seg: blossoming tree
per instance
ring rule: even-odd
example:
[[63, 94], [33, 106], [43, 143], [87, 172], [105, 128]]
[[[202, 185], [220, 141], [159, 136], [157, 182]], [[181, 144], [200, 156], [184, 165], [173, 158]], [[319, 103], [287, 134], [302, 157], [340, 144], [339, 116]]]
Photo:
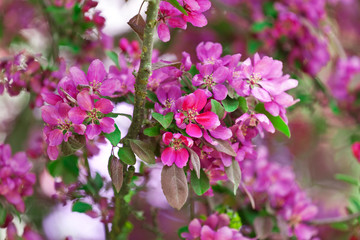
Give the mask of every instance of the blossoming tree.
[[[127, 36], [120, 35], [109, 36], [103, 32], [106, 21], [94, 0], [14, 1], [2, 0], [0, 4], [0, 93], [9, 96], [30, 96], [29, 102], [0, 147], [0, 226], [6, 228], [6, 239], [63, 239], [62, 235], [50, 235], [42, 223], [50, 207], [56, 204], [71, 205], [72, 211], [83, 214], [103, 225], [103, 236], [89, 239], [198, 239], [202, 240], [289, 239], [358, 239], [360, 203], [358, 191], [353, 191], [349, 204], [344, 204], [334, 213], [328, 212], [327, 203], [312, 194], [303, 182], [306, 177], [298, 173], [299, 165], [289, 163], [291, 159], [303, 157], [296, 150], [312, 152], [321, 141], [318, 128], [333, 124], [338, 128], [340, 116], [345, 123], [340, 127], [352, 132], [345, 148], [353, 151], [353, 156], [360, 160], [358, 126], [358, 88], [352, 86], [352, 81], [360, 71], [360, 60], [357, 56], [347, 57], [348, 53], [360, 54], [359, 48], [347, 49], [334, 32], [336, 27], [328, 19], [335, 21], [340, 17], [325, 8], [337, 6], [344, 12], [350, 11], [348, 3], [360, 8], [357, 2], [341, 3], [337, 1], [259, 0], [148, 0], [139, 5], [139, 13], [129, 20]], [[29, 35], [23, 33], [30, 28], [47, 40], [40, 54], [31, 44]], [[351, 174], [335, 174], [336, 181], [358, 187], [360, 181]], [[105, 174], [93, 168], [93, 157], [100, 155], [108, 170]], [[351, 36], [360, 36], [350, 23], [337, 21], [347, 27], [339, 30]], [[131, 120], [128, 130], [119, 127], [119, 118]], [[131, 105], [133, 110], [126, 114], [118, 106]], [[145, 20], [140, 13], [144, 3], [147, 7]], [[326, 114], [327, 121], [315, 121], [321, 114]], [[66, 239], [88, 239], [69, 234]], [[304, 116], [309, 116], [308, 124], [300, 124]], [[11, 149], [26, 149], [13, 154]], [[106, 155], [99, 149], [108, 147]], [[52, 190], [47, 194], [45, 190], [49, 185]], [[290, 140], [290, 128], [295, 136]]]

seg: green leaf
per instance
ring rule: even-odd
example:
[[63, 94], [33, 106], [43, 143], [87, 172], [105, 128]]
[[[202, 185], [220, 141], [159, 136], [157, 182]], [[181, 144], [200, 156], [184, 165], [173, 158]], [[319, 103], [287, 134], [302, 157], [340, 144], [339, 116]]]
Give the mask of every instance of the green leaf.
[[289, 139], [291, 135], [290, 130], [288, 126], [280, 116], [275, 117], [273, 116], [265, 110], [264, 105], [263, 103], [260, 103], [256, 105], [255, 110], [256, 112], [265, 114], [269, 119], [275, 128], [276, 129], [284, 134], [285, 134]]
[[201, 169], [200, 172], [200, 178], [198, 178], [196, 173], [195, 171], [191, 171], [191, 184], [193, 189], [196, 194], [200, 196], [204, 194], [210, 187], [209, 179], [208, 178], [205, 172]]
[[172, 122], [174, 115], [174, 113], [172, 112], [167, 113], [165, 116], [159, 113], [153, 112], [152, 115], [152, 117], [160, 123], [164, 129], [167, 129], [170, 125]]
[[136, 159], [135, 155], [131, 149], [130, 147], [121, 147], [118, 152], [118, 155], [121, 161], [122, 161], [126, 164], [130, 165], [134, 165], [136, 163]]
[[127, 117], [131, 122], [132, 120], [132, 116], [130, 114], [120, 113], [111, 113], [104, 115], [107, 117], [115, 118], [119, 116], [122, 116]]
[[75, 202], [72, 207], [72, 212], [75, 212], [84, 213], [88, 211], [92, 210], [92, 206], [90, 204], [79, 201], [77, 202]]
[[3, 204], [0, 204], [0, 226], [4, 224], [6, 219], [7, 213], [6, 209], [1, 205]]
[[343, 181], [353, 185], [358, 186], [359, 184], [359, 180], [351, 176], [344, 174], [336, 174], [335, 177], [335, 179]]
[[248, 107], [246, 98], [242, 97], [239, 97], [239, 106], [244, 113], [246, 113], [248, 111]]
[[263, 11], [265, 15], [266, 16], [271, 17], [276, 19], [277, 17], [278, 12], [277, 11], [274, 6], [274, 2], [268, 1], [266, 3], [265, 1], [263, 5], [262, 8], [263, 6]]
[[181, 234], [184, 233], [189, 232], [188, 226], [184, 226], [180, 228], [179, 228], [177, 233], [178, 233], [179, 238], [183, 239], [185, 239], [181, 237]]
[[108, 167], [109, 172], [112, 182], [117, 193], [119, 193], [123, 183], [123, 165], [117, 157], [111, 156], [109, 160]]
[[153, 137], [160, 135], [160, 127], [161, 126], [157, 125], [156, 126], [144, 129], [144, 132], [143, 132], [146, 136]]
[[336, 223], [332, 223], [331, 226], [332, 228], [342, 231], [348, 231], [349, 229], [349, 228], [348, 224], [347, 224], [343, 222], [338, 222]]
[[79, 174], [78, 161], [78, 157], [74, 156], [75, 155], [71, 155], [69, 156], [63, 157], [56, 160], [52, 161], [47, 164], [47, 168], [50, 174], [54, 177], [61, 177], [63, 181], [65, 184], [69, 184], [74, 182], [77, 181]]
[[99, 173], [96, 173], [96, 175], [94, 179], [93, 180], [95, 185], [98, 190], [100, 190], [103, 186], [103, 180]]
[[221, 119], [222, 119], [224, 115], [225, 111], [224, 107], [217, 101], [215, 99], [211, 99], [211, 111], [215, 113], [216, 113], [220, 120]]
[[236, 195], [236, 193], [241, 181], [241, 172], [239, 164], [235, 159], [233, 159], [231, 164], [229, 167], [225, 167], [225, 172], [229, 180], [233, 183], [234, 187], [233, 192], [234, 190], [234, 195]]
[[176, 8], [185, 15], [188, 16], [188, 14], [185, 9], [181, 6], [177, 0], [168, 0], [168, 2]]
[[107, 56], [114, 62], [116, 66], [120, 69], [118, 57], [118, 54], [116, 52], [112, 51], [106, 51]]
[[155, 155], [153, 151], [150, 147], [150, 143], [146, 143], [140, 140], [130, 140], [130, 144], [131, 148], [136, 155], [143, 161], [149, 164], [155, 164]]
[[230, 98], [231, 97], [228, 97], [222, 101], [222, 103], [226, 112], [233, 112], [238, 109], [239, 105], [239, 100]]
[[192, 65], [189, 71], [189, 72], [192, 76], [196, 76], [194, 75], [199, 74], [199, 70], [197, 69], [195, 65]]
[[267, 28], [267, 27], [271, 27], [273, 25], [269, 22], [265, 21], [261, 22], [256, 22], [251, 26], [251, 30], [256, 33], [260, 32]]
[[335, 99], [331, 99], [329, 103], [329, 105], [332, 111], [335, 115], [339, 115], [341, 112], [340, 113], [340, 108], [339, 108], [337, 103]]
[[251, 39], [248, 43], [247, 50], [249, 54], [253, 54], [257, 52], [260, 47], [262, 46], [262, 42], [257, 40]]
[[104, 135], [110, 142], [113, 146], [117, 146], [117, 145], [120, 141], [121, 137], [121, 133], [116, 124], [116, 123], [114, 124], [115, 128], [114, 132], [107, 134], [109, 133], [104, 133]]
[[159, 102], [159, 101], [155, 93], [149, 90], [147, 90], [147, 97], [152, 101], [155, 103], [155, 102]]

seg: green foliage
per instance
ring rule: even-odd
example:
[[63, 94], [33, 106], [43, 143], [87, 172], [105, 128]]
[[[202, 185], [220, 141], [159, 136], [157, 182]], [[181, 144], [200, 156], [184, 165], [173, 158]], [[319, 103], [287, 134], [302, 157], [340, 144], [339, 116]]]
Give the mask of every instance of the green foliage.
[[344, 174], [336, 174], [335, 177], [335, 179], [343, 181], [348, 183], [352, 185], [358, 186], [359, 184], [359, 180], [351, 176]]
[[226, 112], [233, 112], [237, 110], [239, 106], [239, 100], [237, 99], [232, 99], [234, 98], [227, 97], [226, 99], [222, 100], [222, 103]]
[[247, 50], [249, 54], [253, 54], [257, 52], [262, 45], [263, 43], [260, 41], [254, 39], [250, 39], [252, 40], [249, 40], [247, 46]]
[[76, 181], [79, 175], [78, 161], [78, 157], [73, 155], [63, 157], [56, 160], [52, 161], [47, 164], [47, 168], [50, 174], [54, 177], [61, 177], [64, 183], [68, 184], [72, 183]]
[[219, 102], [214, 99], [211, 99], [211, 111], [215, 113], [216, 113], [220, 120], [221, 119], [222, 119], [225, 113], [225, 109], [224, 108]]
[[116, 52], [112, 51], [106, 51], [107, 56], [113, 61], [118, 68], [119, 70], [120, 68], [118, 57], [118, 54]]
[[191, 184], [193, 189], [196, 194], [200, 196], [204, 194], [210, 187], [209, 179], [208, 178], [205, 172], [201, 169], [200, 172], [200, 178], [198, 178], [195, 171], [191, 171]]
[[160, 135], [160, 127], [159, 125], [155, 125], [155, 126], [144, 129], [144, 132], [143, 132], [146, 136], [153, 137]]
[[185, 9], [181, 6], [177, 0], [169, 0], [167, 1], [181, 12], [187, 16], [188, 16], [188, 14]]
[[92, 206], [89, 204], [84, 202], [78, 201], [79, 202], [75, 202], [72, 207], [72, 212], [75, 212], [84, 213], [88, 211], [92, 210]]
[[152, 115], [152, 117], [160, 123], [164, 129], [167, 129], [170, 125], [171, 124], [174, 117], [174, 113], [172, 112], [167, 113], [165, 116], [159, 113], [153, 112]]
[[110, 142], [113, 146], [117, 146], [117, 145], [120, 141], [121, 137], [121, 133], [119, 129], [116, 124], [116, 123], [114, 124], [115, 128], [114, 132], [107, 134], [108, 133], [104, 133], [104, 135]]
[[239, 106], [244, 113], [246, 113], [248, 110], [248, 106], [246, 98], [242, 97], [239, 97]]
[[281, 132], [289, 138], [290, 138], [291, 135], [290, 130], [288, 126], [280, 116], [275, 116], [277, 117], [272, 116], [271, 114], [266, 111], [263, 103], [260, 103], [256, 105], [255, 110], [256, 112], [264, 114], [267, 116], [273, 125], [275, 129]]
[[133, 152], [130, 147], [121, 147], [118, 152], [118, 156], [120, 160], [126, 164], [130, 165], [134, 165], [136, 162], [136, 158]]

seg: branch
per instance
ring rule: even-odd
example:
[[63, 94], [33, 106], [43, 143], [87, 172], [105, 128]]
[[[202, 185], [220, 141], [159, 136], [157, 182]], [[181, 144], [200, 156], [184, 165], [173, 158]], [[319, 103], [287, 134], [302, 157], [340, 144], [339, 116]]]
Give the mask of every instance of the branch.
[[[145, 117], [145, 101], [147, 93], [146, 91], [148, 82], [151, 72], [151, 63], [153, 48], [153, 44], [154, 30], [157, 23], [157, 19], [160, 0], [150, 0], [148, 3], [146, 25], [144, 30], [142, 51], [139, 70], [136, 77], [135, 88], [135, 97], [133, 115], [132, 123], [127, 134], [123, 140], [124, 145], [129, 145], [128, 139], [136, 139], [140, 132], [143, 121]], [[112, 229], [110, 235], [110, 239], [116, 239], [121, 233], [130, 213], [128, 205], [123, 198], [129, 193], [129, 184], [134, 173], [134, 167], [130, 166], [128, 170], [125, 164], [124, 166], [124, 170], [123, 175], [125, 181], [119, 193], [114, 192], [115, 194], [115, 210], [112, 225]]]
[[357, 213], [345, 216], [337, 217], [328, 218], [320, 219], [313, 220], [308, 222], [309, 224], [316, 225], [323, 225], [335, 223], [346, 222], [353, 220], [359, 217], [360, 217], [360, 212], [358, 213]]
[[129, 131], [126, 137], [128, 139], [135, 139], [138, 135], [140, 131], [145, 114], [145, 101], [147, 93], [146, 91], [148, 82], [151, 72], [151, 63], [153, 48], [153, 42], [154, 30], [157, 22], [157, 18], [159, 5], [159, 0], [151, 0], [148, 4], [146, 24], [144, 31], [140, 66], [139, 70], [137, 74], [135, 85], [135, 94], [133, 116], [133, 120], [129, 129]]

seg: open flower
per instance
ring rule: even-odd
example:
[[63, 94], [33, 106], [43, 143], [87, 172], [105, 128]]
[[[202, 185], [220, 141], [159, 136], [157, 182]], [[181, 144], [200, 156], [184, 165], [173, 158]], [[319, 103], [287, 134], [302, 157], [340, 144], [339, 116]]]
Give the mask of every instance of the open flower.
[[175, 163], [177, 167], [182, 168], [187, 164], [189, 158], [189, 154], [185, 147], [191, 147], [193, 144], [193, 140], [190, 138], [186, 137], [179, 133], [174, 134], [170, 132], [166, 132], [163, 136], [163, 141], [166, 145], [170, 145], [169, 147], [165, 149], [161, 155], [161, 159], [164, 164], [168, 166], [170, 166]]
[[242, 63], [240, 67], [241, 70], [234, 78], [231, 85], [240, 96], [247, 96], [252, 95], [260, 101], [263, 102], [273, 102], [273, 96], [277, 96], [285, 91], [290, 89], [296, 87], [298, 83], [296, 80], [290, 79], [288, 75], [283, 75], [282, 68], [282, 62], [266, 56], [262, 58], [256, 53], [252, 64], [249, 58]]
[[161, 0], [159, 8], [158, 21], [159, 22], [157, 30], [160, 40], [164, 42], [168, 42], [170, 39], [170, 31], [168, 26], [175, 28], [187, 29], [186, 28], [186, 23], [181, 17], [181, 12], [169, 3]]
[[223, 100], [226, 98], [228, 91], [225, 85], [223, 85], [228, 75], [228, 68], [221, 66], [217, 68], [214, 68], [214, 65], [206, 64], [208, 65], [198, 66], [198, 68], [200, 73], [194, 76], [192, 82], [194, 86], [202, 86], [206, 87], [206, 92], [208, 96], [212, 96], [211, 91], [214, 95], [214, 99], [219, 100]]
[[82, 123], [75, 123], [70, 120], [69, 116], [69, 112], [71, 108], [68, 104], [59, 102], [55, 106], [49, 105], [44, 106], [41, 108], [42, 118], [47, 125], [44, 129], [44, 133], [46, 137], [46, 141], [47, 141], [49, 145], [47, 151], [48, 155], [51, 160], [55, 160], [58, 155], [58, 151], [57, 146], [63, 142], [67, 142], [69, 138], [73, 132], [83, 135], [86, 127]]
[[111, 96], [115, 91], [119, 89], [119, 82], [115, 79], [107, 79], [107, 73], [103, 64], [100, 60], [96, 59], [96, 60], [92, 61], [90, 65], [86, 77], [82, 70], [77, 67], [70, 68], [70, 74], [76, 86], [89, 87], [91, 93], [97, 92], [103, 96]]
[[203, 133], [200, 126], [206, 129], [214, 129], [221, 124], [218, 117], [214, 112], [208, 111], [203, 113], [199, 113], [205, 106], [207, 102], [207, 97], [204, 90], [198, 89], [193, 93], [186, 96], [185, 98], [181, 99], [182, 102], [180, 112], [175, 115], [175, 119], [178, 127], [182, 128], [186, 128], [186, 133], [192, 137], [199, 138], [203, 136]]
[[114, 107], [111, 101], [107, 99], [100, 99], [94, 103], [94, 101], [91, 97], [88, 91], [84, 90], [77, 95], [77, 102], [79, 107], [72, 108], [69, 112], [69, 117], [72, 122], [78, 124], [82, 124], [85, 120], [89, 120], [90, 124], [86, 126], [85, 134], [89, 139], [93, 139], [97, 136], [102, 132], [109, 133], [113, 132], [115, 129], [114, 125], [114, 121], [112, 118], [103, 116], [106, 114], [111, 113]]

